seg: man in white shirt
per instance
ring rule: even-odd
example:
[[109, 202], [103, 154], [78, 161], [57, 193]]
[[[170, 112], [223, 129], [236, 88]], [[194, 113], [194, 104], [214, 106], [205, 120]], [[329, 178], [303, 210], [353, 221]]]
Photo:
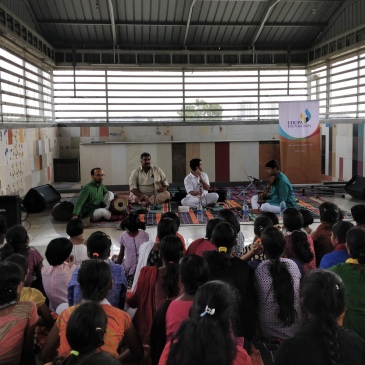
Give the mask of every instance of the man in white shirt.
[[185, 177], [184, 182], [185, 187], [187, 195], [183, 200], [182, 198], [181, 204], [185, 206], [189, 206], [192, 208], [196, 208], [200, 199], [203, 206], [214, 206], [217, 202], [219, 197], [217, 193], [208, 193], [209, 185], [209, 179], [207, 174], [203, 172], [203, 165], [201, 160], [197, 158], [190, 160], [190, 166], [191, 170], [190, 174]]
[[[169, 185], [165, 174], [160, 167], [151, 165], [151, 157], [149, 153], [145, 152], [141, 154], [141, 166], [133, 171], [129, 180], [130, 192], [130, 196], [129, 198], [132, 203], [140, 203], [145, 205], [150, 203], [153, 204], [159, 204], [164, 202], [170, 198], [170, 194], [167, 189]], [[155, 188], [156, 190], [156, 203], [154, 200]]]

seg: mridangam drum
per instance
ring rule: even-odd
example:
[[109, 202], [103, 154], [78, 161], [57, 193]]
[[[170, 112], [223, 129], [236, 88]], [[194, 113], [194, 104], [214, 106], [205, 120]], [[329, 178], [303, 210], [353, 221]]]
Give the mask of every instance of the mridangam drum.
[[117, 197], [111, 201], [109, 209], [112, 213], [119, 214], [123, 213], [128, 207], [128, 202], [127, 198], [123, 197]]

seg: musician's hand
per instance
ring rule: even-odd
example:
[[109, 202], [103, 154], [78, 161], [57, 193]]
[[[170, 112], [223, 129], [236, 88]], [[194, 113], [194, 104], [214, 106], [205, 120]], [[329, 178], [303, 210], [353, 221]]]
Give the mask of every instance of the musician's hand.
[[140, 202], [144, 202], [149, 200], [149, 197], [146, 195], [142, 195], [139, 197], [139, 200]]
[[156, 190], [158, 193], [161, 193], [167, 190], [167, 187], [165, 186], [162, 187]]
[[197, 195], [196, 193], [197, 196], [202, 196], [203, 194], [203, 192], [201, 191], [197, 191]]

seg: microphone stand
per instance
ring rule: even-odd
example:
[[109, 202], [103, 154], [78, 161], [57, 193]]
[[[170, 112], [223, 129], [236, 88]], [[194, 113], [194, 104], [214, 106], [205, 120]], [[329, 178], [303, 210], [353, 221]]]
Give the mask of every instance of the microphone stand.
[[156, 204], [156, 194], [157, 196], [156, 189], [156, 185], [154, 174], [152, 174], [151, 177], [153, 178], [154, 190], [154, 203], [150, 208], [150, 212], [153, 211], [157, 211], [161, 209], [161, 205]]

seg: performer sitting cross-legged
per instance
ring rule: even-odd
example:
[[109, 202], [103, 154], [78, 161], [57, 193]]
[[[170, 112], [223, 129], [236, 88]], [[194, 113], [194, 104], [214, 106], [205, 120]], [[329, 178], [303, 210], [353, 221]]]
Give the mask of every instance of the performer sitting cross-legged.
[[207, 174], [203, 172], [203, 165], [201, 160], [197, 158], [190, 160], [190, 166], [191, 170], [190, 174], [185, 177], [184, 184], [187, 194], [186, 198], [182, 199], [181, 204], [185, 206], [189, 206], [192, 208], [196, 208], [200, 199], [203, 206], [215, 205], [218, 200], [219, 196], [217, 193], [208, 193], [209, 185], [209, 179]]
[[271, 186], [270, 194], [262, 197], [258, 195], [254, 195], [251, 199], [251, 204], [252, 208], [251, 212], [255, 214], [259, 214], [264, 211], [267, 211], [275, 213], [280, 213], [280, 204], [282, 200], [286, 203], [286, 207], [296, 207], [296, 201], [293, 189], [291, 184], [287, 177], [280, 171], [280, 167], [277, 161], [273, 160], [269, 160], [265, 165], [266, 173], [270, 178], [268, 189]]

